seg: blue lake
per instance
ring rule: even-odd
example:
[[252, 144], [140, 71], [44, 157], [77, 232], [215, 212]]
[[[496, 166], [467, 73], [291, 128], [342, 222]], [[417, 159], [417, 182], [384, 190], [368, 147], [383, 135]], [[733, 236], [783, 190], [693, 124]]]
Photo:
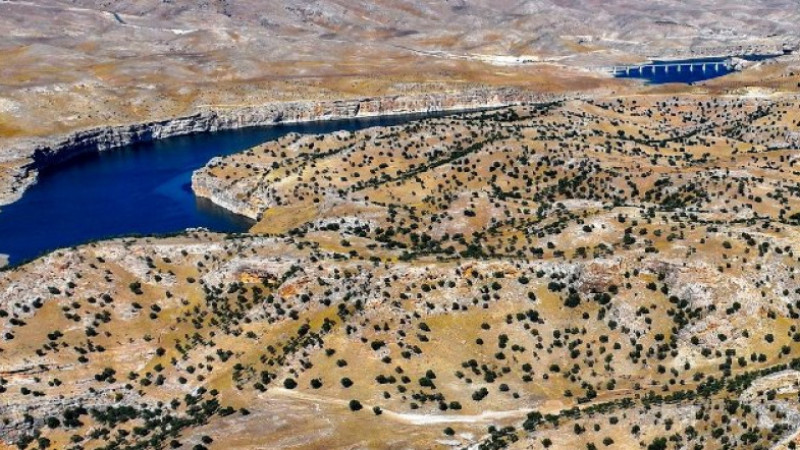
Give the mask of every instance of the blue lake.
[[[724, 63], [730, 58], [717, 58], [701, 58], [664, 61], [656, 60], [637, 66], [631, 66], [628, 70], [619, 71], [614, 75], [618, 78], [631, 78], [644, 80], [649, 84], [681, 83], [690, 84], [724, 76], [736, 71]], [[760, 61], [776, 57], [778, 55], [747, 55], [737, 57], [749, 61]]]
[[0, 254], [8, 254], [10, 264], [17, 264], [58, 248], [74, 246], [94, 240], [125, 235], [165, 234], [193, 227], [203, 227], [220, 232], [244, 232], [254, 224], [249, 219], [229, 213], [206, 200], [195, 198], [190, 186], [192, 172], [206, 164], [214, 156], [232, 154], [291, 133], [316, 134], [344, 130], [354, 131], [374, 126], [389, 126], [448, 113], [438, 113], [279, 125], [178, 137], [80, 156], [41, 172], [38, 183], [30, 188], [18, 202], [0, 208]]

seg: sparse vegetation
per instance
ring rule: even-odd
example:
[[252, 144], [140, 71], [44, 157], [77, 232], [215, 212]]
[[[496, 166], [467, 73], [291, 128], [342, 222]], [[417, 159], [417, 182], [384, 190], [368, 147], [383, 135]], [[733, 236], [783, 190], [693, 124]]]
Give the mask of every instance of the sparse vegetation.
[[[800, 178], [792, 151], [776, 144], [798, 125], [792, 102], [753, 99], [647, 96], [525, 106], [423, 120], [402, 126], [320, 136], [292, 136], [212, 163], [203, 171], [263, 214], [252, 234], [227, 236], [197, 230], [169, 238], [118, 239], [66, 250], [0, 274], [0, 357], [0, 396], [10, 407], [0, 412], [3, 430], [15, 430], [13, 443], [22, 448], [156, 448], [221, 445], [232, 422], [265, 441], [280, 438], [283, 426], [306, 439], [317, 439], [299, 428], [341, 430], [367, 426], [379, 438], [421, 447], [441, 439], [484, 448], [766, 448], [796, 434], [800, 342], [795, 211], [800, 211]], [[274, 214], [293, 219], [277, 233]]]

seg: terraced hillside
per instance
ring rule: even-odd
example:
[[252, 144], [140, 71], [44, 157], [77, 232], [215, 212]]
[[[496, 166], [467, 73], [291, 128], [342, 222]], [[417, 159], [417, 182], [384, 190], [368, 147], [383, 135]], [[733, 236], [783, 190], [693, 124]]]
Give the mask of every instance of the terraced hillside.
[[228, 208], [259, 219], [249, 235], [228, 236], [197, 231], [171, 237], [115, 240], [66, 249], [0, 275], [0, 399], [0, 440], [22, 448], [465, 448], [793, 448], [800, 430], [800, 282], [797, 278], [800, 238], [800, 173], [797, 167], [798, 99], [791, 97], [752, 98], [654, 95], [548, 103], [426, 120], [403, 126], [311, 137], [294, 136], [213, 162], [193, 176], [195, 191]]

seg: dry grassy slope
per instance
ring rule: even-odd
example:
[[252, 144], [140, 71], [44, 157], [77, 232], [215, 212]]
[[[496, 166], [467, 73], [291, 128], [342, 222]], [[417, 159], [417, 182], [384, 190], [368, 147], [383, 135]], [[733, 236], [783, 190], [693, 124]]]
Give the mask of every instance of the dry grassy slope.
[[[449, 209], [463, 209], [465, 202], [484, 202], [480, 210], [488, 213], [498, 197], [506, 201], [520, 198], [522, 192], [539, 200], [559, 200], [552, 196], [556, 179], [542, 167], [553, 163], [576, 177], [578, 196], [593, 200], [588, 204], [627, 203], [632, 185], [647, 204], [657, 204], [673, 196], [676, 186], [694, 191], [694, 184], [718, 190], [721, 197], [732, 189], [715, 180], [717, 172], [727, 169], [756, 170], [753, 154], [770, 149], [776, 179], [770, 181], [780, 187], [786, 169], [778, 166], [795, 158], [789, 150], [798, 145], [796, 101], [793, 97], [762, 98], [691, 96], [670, 97], [635, 96], [520, 108], [496, 113], [434, 119], [404, 126], [314, 137], [291, 136], [226, 158], [217, 159], [195, 174], [195, 183], [211, 189], [210, 195], [247, 214], [304, 218], [309, 210], [332, 211], [335, 218], [343, 216], [342, 203], [367, 212], [399, 204], [412, 213], [418, 211], [440, 215], [434, 228], [438, 235], [462, 225], [463, 217]], [[763, 204], [746, 205], [743, 217], [773, 213], [781, 207]], [[692, 198], [699, 208], [714, 203], [713, 211], [736, 217], [711, 195], [704, 199]], [[518, 209], [504, 219], [524, 218], [529, 212]], [[583, 183], [586, 177], [596, 184], [591, 195]], [[497, 180], [492, 192], [486, 194], [486, 179]], [[276, 206], [281, 212], [296, 210], [303, 214], [275, 214]], [[272, 220], [255, 229], [269, 231]], [[508, 167], [512, 175], [503, 178], [501, 168]], [[466, 220], [474, 222], [491, 218], [478, 216]], [[783, 216], [795, 207], [790, 199]], [[540, 204], [525, 205], [533, 212]], [[630, 180], [635, 173], [641, 180]]]
[[61, 251], [0, 275], [0, 397], [9, 406], [0, 413], [0, 438], [7, 443], [91, 448], [149, 442], [156, 446], [266, 448], [501, 446], [582, 448], [587, 445], [644, 448], [664, 437], [667, 449], [698, 444], [717, 449], [734, 442], [749, 448], [794, 439], [800, 425], [796, 381], [800, 365], [798, 254], [799, 175], [786, 137], [797, 130], [796, 100], [642, 96], [526, 107], [422, 121], [415, 125], [298, 139], [294, 137], [218, 161], [203, 171], [226, 190], [239, 190], [241, 202], [270, 207], [255, 231], [274, 235], [232, 236], [198, 233], [170, 238], [117, 240]]
[[[417, 39], [440, 35], [455, 34], [460, 37], [457, 48], [493, 44], [486, 38], [496, 35], [495, 39], [507, 45], [521, 41], [545, 51], [556, 51], [565, 33], [641, 42], [665, 41], [694, 38], [705, 41], [743, 39], [789, 33], [793, 30], [794, 3], [783, 0], [751, 0], [735, 5], [672, 1], [646, 4], [622, 0], [609, 2], [545, 1], [430, 1], [410, 0], [373, 2], [367, 5], [347, 0], [331, 1], [316, 0], [285, 2], [257, 1], [172, 2], [167, 4], [155, 1], [135, 2], [109, 2], [89, 0], [75, 3], [90, 9], [110, 10], [134, 15], [189, 19], [199, 15], [214, 17], [224, 23], [225, 18], [271, 29], [283, 27], [356, 35], [362, 34], [388, 38], [412, 36]], [[475, 36], [464, 36], [467, 31], [477, 32]]]
[[328, 98], [390, 93], [400, 91], [456, 88], [475, 82], [496, 85], [533, 85], [538, 90], [548, 88], [531, 68], [500, 67], [477, 60], [452, 60], [443, 57], [473, 55], [499, 56], [522, 55], [530, 59], [560, 57], [562, 63], [577, 66], [693, 49], [703, 54], [719, 47], [766, 46], [775, 49], [791, 38], [797, 12], [792, 2], [780, 0], [740, 2], [737, 7], [681, 2], [646, 3], [619, 1], [590, 4], [571, 2], [462, 2], [384, 1], [367, 4], [350, 1], [293, 1], [130, 2], [37, 0], [0, 3], [0, 29], [6, 37], [0, 45], [0, 56], [5, 63], [0, 70], [0, 136], [10, 148], [17, 137], [46, 136], [109, 123], [128, 123], [182, 115], [204, 105], [258, 104], [274, 100]]

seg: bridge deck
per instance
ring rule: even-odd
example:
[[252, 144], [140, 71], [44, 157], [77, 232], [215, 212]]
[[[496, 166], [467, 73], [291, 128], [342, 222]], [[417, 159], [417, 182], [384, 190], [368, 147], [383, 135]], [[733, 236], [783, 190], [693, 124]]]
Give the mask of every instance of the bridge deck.
[[622, 72], [629, 73], [633, 71], [639, 71], [640, 73], [646, 69], [654, 71], [658, 68], [663, 68], [667, 71], [676, 68], [679, 70], [682, 68], [687, 67], [693, 70], [694, 68], [699, 67], [704, 71], [710, 68], [713, 70], [719, 71], [723, 67], [729, 70], [732, 66], [732, 60], [728, 59], [723, 61], [697, 62], [656, 63], [637, 65], [619, 65], [606, 68], [613, 73], [618, 73]]

